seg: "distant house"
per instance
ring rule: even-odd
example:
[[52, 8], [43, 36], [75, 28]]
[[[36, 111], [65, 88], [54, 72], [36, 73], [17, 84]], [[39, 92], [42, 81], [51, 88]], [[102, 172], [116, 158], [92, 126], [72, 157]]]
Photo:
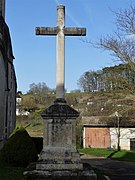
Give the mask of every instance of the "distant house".
[[[113, 148], [117, 148], [117, 142], [118, 138], [117, 137], [118, 127], [116, 123], [114, 125], [115, 117], [105, 117], [97, 116], [93, 116], [91, 117], [84, 117], [82, 118], [83, 126], [83, 147], [86, 148], [109, 148], [109, 147]], [[125, 117], [119, 117], [121, 118], [120, 129], [120, 145], [121, 149], [131, 150], [135, 150], [135, 117], [129, 117], [123, 118]]]
[[[4, 9], [4, 6], [0, 7], [0, 150], [3, 146], [3, 145], [8, 138], [10, 134], [13, 130], [15, 128], [16, 122], [16, 112], [15, 114], [16, 108], [16, 88], [17, 90], [16, 77], [13, 63], [14, 55], [13, 57], [12, 47], [9, 30], [7, 24], [6, 24], [3, 16], [2, 15], [2, 9]], [[5, 1], [0, 1], [1, 2], [0, 5], [4, 5], [2, 3]]]
[[30, 113], [29, 112], [22, 109], [22, 99], [21, 94], [19, 91], [16, 95], [16, 116], [18, 116], [22, 115], [23, 117], [23, 115], [28, 116]]
[[22, 108], [21, 109], [22, 97], [21, 98], [20, 93], [17, 93], [16, 96], [16, 115], [19, 116], [21, 114]]

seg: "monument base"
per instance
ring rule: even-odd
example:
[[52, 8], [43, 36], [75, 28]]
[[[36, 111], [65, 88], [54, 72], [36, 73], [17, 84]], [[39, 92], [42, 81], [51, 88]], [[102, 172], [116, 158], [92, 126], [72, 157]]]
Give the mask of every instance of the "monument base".
[[42, 116], [44, 120], [44, 132], [43, 145], [43, 149], [40, 154], [39, 159], [32, 169], [30, 168], [28, 171], [24, 172], [24, 174], [25, 180], [97, 180], [96, 175], [92, 169], [91, 168], [89, 164], [82, 164], [79, 153], [77, 152], [76, 145], [76, 125], [77, 117], [79, 117], [79, 113], [68, 105], [64, 99], [56, 99], [53, 105], [52, 105], [46, 109], [42, 112]]
[[38, 162], [36, 164], [36, 170], [47, 171], [63, 171], [61, 170], [67, 171], [71, 171], [82, 170], [83, 168], [83, 164], [81, 162], [80, 156], [76, 149], [70, 149], [62, 147], [49, 147], [51, 148], [44, 147], [44, 148], [40, 154], [40, 156]]
[[24, 180], [97, 180], [97, 177], [93, 170], [91, 168], [89, 164], [83, 164], [83, 170], [77, 171], [46, 171], [36, 170], [26, 171], [24, 174]]

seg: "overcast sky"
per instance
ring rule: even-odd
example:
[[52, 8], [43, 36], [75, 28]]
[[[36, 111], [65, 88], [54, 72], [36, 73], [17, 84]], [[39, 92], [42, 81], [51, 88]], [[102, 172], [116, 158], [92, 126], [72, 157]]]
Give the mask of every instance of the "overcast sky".
[[[115, 24], [115, 16], [113, 12], [121, 9], [125, 9], [130, 6], [131, 2], [134, 4], [134, 0], [65, 0], [6, 0], [6, 21], [9, 26], [12, 41], [13, 51], [15, 58], [14, 62], [17, 78], [18, 90], [26, 93], [29, 89], [29, 85], [32, 83], [44, 82], [51, 88], [55, 88], [56, 66], [56, 36], [35, 36], [35, 27], [56, 27], [56, 17], [57, 5], [61, 4], [65, 5], [66, 13], [65, 21], [65, 26], [70, 27], [85, 27], [87, 30], [87, 36], [82, 38], [85, 40], [85, 38], [89, 41], [97, 41], [103, 35], [112, 34], [116, 27]], [[110, 66], [115, 65], [111, 57], [108, 52], [98, 49], [91, 47], [89, 43], [85, 43], [79, 39], [81, 37], [66, 37], [65, 54], [65, 87], [68, 91], [72, 90], [77, 89], [77, 82], [81, 75], [85, 72], [91, 70], [99, 70], [106, 66]]]

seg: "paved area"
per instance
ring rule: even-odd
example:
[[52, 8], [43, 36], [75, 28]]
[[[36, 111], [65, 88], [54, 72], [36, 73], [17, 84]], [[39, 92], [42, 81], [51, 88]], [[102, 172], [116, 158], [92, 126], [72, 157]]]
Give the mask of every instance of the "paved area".
[[122, 161], [112, 160], [108, 158], [99, 157], [99, 158], [89, 155], [82, 155], [81, 158], [83, 162], [86, 162], [90, 164], [91, 166], [103, 171], [105, 175], [110, 176], [108, 177], [112, 180], [135, 180], [135, 163], [128, 162]]

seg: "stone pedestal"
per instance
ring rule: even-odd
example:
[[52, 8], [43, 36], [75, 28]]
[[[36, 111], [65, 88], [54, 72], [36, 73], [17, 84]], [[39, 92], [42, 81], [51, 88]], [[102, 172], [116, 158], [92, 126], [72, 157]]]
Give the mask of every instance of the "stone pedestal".
[[25, 172], [25, 177], [28, 177], [25, 179], [58, 179], [79, 179], [83, 179], [83, 176], [86, 180], [88, 176], [89, 179], [96, 179], [96, 176], [92, 170], [84, 169], [80, 159], [80, 156], [76, 149], [76, 120], [79, 115], [79, 113], [69, 106], [67, 104], [65, 100], [63, 99], [56, 99], [56, 100], [53, 105], [46, 109], [42, 114], [42, 116], [44, 120], [44, 129], [43, 148], [38, 161], [36, 164], [35, 170], [27, 172]]

